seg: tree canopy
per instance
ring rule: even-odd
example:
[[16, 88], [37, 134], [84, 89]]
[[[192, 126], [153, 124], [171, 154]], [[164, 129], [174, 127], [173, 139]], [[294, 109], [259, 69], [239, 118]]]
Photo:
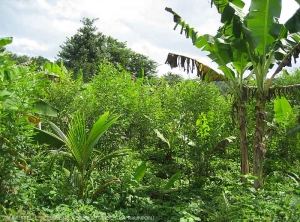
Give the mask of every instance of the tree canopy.
[[156, 71], [156, 65], [155, 61], [151, 60], [146, 56], [135, 52], [128, 48], [125, 42], [120, 42], [112, 37], [106, 36], [100, 32], [98, 30], [94, 23], [96, 19], [91, 19], [85, 18], [81, 21], [84, 27], [79, 28], [76, 34], [69, 38], [60, 46], [61, 50], [58, 54], [58, 58], [64, 61], [65, 66], [69, 69], [73, 70], [76, 75], [82, 73], [84, 81], [87, 81], [95, 75], [99, 71], [98, 64], [107, 61], [115, 65], [119, 65], [132, 74], [136, 76], [140, 75], [142, 69], [145, 76], [153, 75]]

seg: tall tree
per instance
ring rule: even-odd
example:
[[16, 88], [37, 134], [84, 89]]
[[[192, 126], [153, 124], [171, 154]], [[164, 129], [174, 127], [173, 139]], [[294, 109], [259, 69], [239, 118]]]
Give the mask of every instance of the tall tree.
[[94, 25], [95, 19], [84, 18], [81, 22], [83, 23], [83, 27], [79, 28], [77, 33], [69, 39], [68, 37], [64, 44], [60, 46], [61, 50], [58, 55], [58, 58], [63, 60], [65, 65], [68, 69], [73, 70], [76, 74], [82, 72], [84, 81], [87, 81], [95, 75], [98, 71], [98, 64], [106, 60], [115, 65], [121, 65], [126, 70], [132, 73], [133, 75], [138, 76], [142, 69], [146, 75], [153, 75], [156, 71], [156, 63], [144, 55], [134, 52], [127, 47], [126, 43], [120, 42], [110, 36], [106, 36], [96, 30], [98, 29]]
[[[211, 4], [216, 6], [221, 16], [221, 21], [223, 25], [218, 31], [216, 36], [207, 35], [198, 36], [196, 31], [180, 18], [181, 17], [170, 8], [165, 9], [174, 15], [175, 28], [180, 25], [186, 36], [192, 39], [193, 43], [196, 47], [209, 52], [209, 57], [219, 65], [219, 69], [223, 72], [225, 81], [234, 95], [238, 109], [238, 116], [242, 161], [242, 174], [249, 171], [247, 138], [246, 137], [246, 116], [245, 101], [249, 96], [251, 90], [256, 99], [255, 114], [256, 123], [253, 150], [254, 157], [253, 168], [253, 173], [257, 178], [254, 183], [255, 188], [260, 188], [263, 184], [262, 172], [266, 150], [263, 140], [264, 134], [265, 103], [272, 94], [271, 86], [274, 78], [281, 71], [284, 66], [291, 64], [292, 57], [297, 58], [300, 51], [299, 43], [300, 37], [295, 33], [300, 31], [300, 8], [284, 25], [277, 22], [281, 12], [281, 0], [252, 0], [248, 15], [244, 15], [242, 9], [245, 5], [242, 0], [231, 1], [229, 0], [212, 0]], [[244, 72], [250, 70], [252, 75], [254, 75], [256, 80], [256, 85], [255, 89], [244, 86]], [[276, 60], [280, 63], [270, 79], [267, 79], [267, 75], [271, 67], [275, 64]], [[186, 63], [188, 67], [195, 64], [199, 71], [203, 70], [201, 64], [195, 60], [190, 60]], [[201, 77], [213, 72], [210, 69], [205, 72], [200, 72]], [[180, 63], [185, 64], [186, 57], [180, 56]], [[286, 51], [287, 47], [290, 51]]]

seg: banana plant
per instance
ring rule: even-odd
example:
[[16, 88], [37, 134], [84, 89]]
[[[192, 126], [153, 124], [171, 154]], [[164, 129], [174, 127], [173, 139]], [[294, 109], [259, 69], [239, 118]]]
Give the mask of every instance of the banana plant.
[[[263, 140], [264, 134], [264, 113], [266, 101], [272, 96], [272, 90], [271, 86], [275, 77], [285, 66], [291, 65], [292, 56], [296, 60], [300, 52], [299, 36], [300, 26], [300, 9], [284, 24], [280, 24], [278, 20], [281, 12], [282, 0], [252, 0], [249, 10], [247, 14], [243, 13], [244, 2], [241, 0], [229, 1], [231, 0], [211, 0], [211, 6], [215, 5], [221, 16], [222, 27], [219, 28], [217, 35], [213, 36], [207, 34], [199, 36], [197, 31], [183, 20], [179, 15], [170, 8], [166, 8], [166, 11], [172, 13], [176, 24], [174, 30], [178, 25], [181, 26], [181, 33], [185, 34], [187, 38], [191, 38], [194, 45], [201, 50], [208, 51], [212, 61], [218, 64], [228, 86], [235, 98], [238, 116], [240, 139], [242, 174], [249, 173], [248, 150], [248, 146], [246, 134], [246, 114], [245, 101], [252, 95], [256, 98], [255, 115], [256, 122], [255, 135], [253, 149], [253, 173], [257, 178], [254, 184], [255, 189], [263, 187], [263, 167], [266, 150]], [[250, 75], [255, 76], [256, 83], [256, 87], [247, 87], [244, 80], [246, 71], [250, 71]], [[280, 63], [270, 79], [266, 79], [270, 69], [276, 64], [276, 62]], [[197, 62], [191, 63], [189, 60], [181, 61], [187, 57], [182, 57], [179, 64], [186, 64], [187, 68]], [[199, 71], [199, 66], [195, 65]]]
[[[69, 170], [65, 168], [63, 169], [70, 180], [71, 184], [78, 190], [78, 198], [84, 198], [88, 196], [89, 183], [91, 178], [91, 174], [99, 164], [109, 159], [126, 155], [127, 155], [132, 151], [129, 149], [122, 149], [104, 156], [100, 151], [94, 149], [95, 147], [101, 137], [109, 128], [112, 124], [116, 122], [119, 117], [118, 116], [109, 118], [109, 112], [102, 114], [93, 126], [88, 136], [87, 135], [87, 130], [85, 124], [85, 118], [83, 114], [77, 114], [70, 123], [68, 131], [65, 135], [54, 123], [50, 122], [50, 125], [54, 132], [55, 133], [47, 132], [52, 137], [61, 142], [68, 149], [65, 151], [52, 150], [52, 152], [62, 154], [68, 157], [73, 161], [74, 165], [73, 169]], [[94, 194], [90, 195], [94, 198], [110, 183], [120, 181], [117, 177], [94, 189]]]
[[[246, 58], [245, 53], [238, 51], [242, 44], [241, 41], [237, 41], [234, 45], [227, 41], [221, 33], [215, 36], [208, 35], [198, 36], [198, 32], [194, 30], [194, 28], [190, 26], [175, 12], [170, 8], [166, 8], [167, 11], [173, 14], [175, 25], [174, 30], [179, 24], [181, 27], [181, 32], [185, 34], [187, 38], [191, 38], [194, 45], [198, 48], [209, 52], [209, 56], [214, 62], [218, 64], [222, 74], [216, 71], [210, 67], [194, 59], [179, 55], [169, 54], [166, 63], [170, 64], [171, 68], [178, 66], [182, 66], [188, 71], [196, 68], [197, 74], [201, 79], [209, 82], [216, 81], [224, 81], [229, 88], [235, 99], [234, 106], [237, 110], [238, 122], [238, 130], [240, 137], [241, 163], [241, 174], [244, 175], [249, 173], [249, 168], [248, 145], [246, 134], [246, 113], [245, 96], [243, 88], [243, 81], [244, 75], [250, 65]], [[220, 6], [219, 6], [219, 12], [224, 9]], [[239, 5], [239, 7], [243, 7], [243, 5]], [[245, 180], [244, 176], [241, 180]]]

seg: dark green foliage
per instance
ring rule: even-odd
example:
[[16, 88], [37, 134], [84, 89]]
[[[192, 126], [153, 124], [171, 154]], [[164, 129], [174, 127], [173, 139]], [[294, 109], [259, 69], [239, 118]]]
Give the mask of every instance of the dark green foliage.
[[25, 55], [19, 55], [11, 53], [10, 55], [10, 59], [16, 63], [18, 65], [28, 66], [32, 68], [34, 68], [34, 70], [39, 69], [39, 71], [44, 64], [44, 63], [49, 62], [50, 62], [47, 58], [41, 57], [43, 56], [32, 57]]
[[27, 67], [15, 65], [14, 62], [9, 59], [8, 53], [4, 52], [0, 54], [0, 120], [0, 194], [1, 196], [0, 201], [1, 205], [5, 199], [6, 194], [17, 191], [14, 187], [16, 174], [21, 170], [30, 175], [32, 172], [28, 159], [34, 154], [33, 146], [31, 138], [34, 134], [33, 129], [34, 125], [29, 120], [34, 114], [35, 110], [34, 105], [40, 97], [44, 96], [48, 82], [41, 73], [33, 72]]
[[126, 46], [126, 43], [120, 42], [110, 36], [106, 36], [99, 32], [97, 32], [97, 29], [94, 25], [94, 21], [87, 18], [82, 19], [83, 26], [73, 37], [67, 38], [66, 42], [61, 46], [61, 50], [58, 55], [59, 59], [63, 60], [67, 68], [74, 71], [75, 75], [80, 76], [81, 71], [82, 73], [84, 81], [90, 80], [93, 76], [97, 74], [99, 70], [99, 64], [105, 61], [108, 61], [117, 66], [119, 65], [128, 71], [133, 75], [138, 76], [142, 68], [144, 70], [146, 76], [150, 76], [155, 73], [156, 63], [145, 56], [138, 53], [134, 52]]

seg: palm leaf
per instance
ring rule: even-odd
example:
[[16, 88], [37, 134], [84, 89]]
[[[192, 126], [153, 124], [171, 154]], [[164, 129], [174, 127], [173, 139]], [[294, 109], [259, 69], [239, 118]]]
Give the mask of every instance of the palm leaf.
[[[65, 144], [67, 140], [68, 142], [68, 139], [66, 135], [60, 130], [58, 126], [51, 122], [49, 122], [50, 126], [54, 132], [55, 132], [57, 136], [60, 140], [64, 141]], [[50, 132], [49, 134], [51, 134]]]
[[90, 147], [89, 149], [93, 148], [96, 144], [100, 138], [103, 133], [106, 132], [109, 127], [115, 122], [116, 122], [119, 117], [119, 116], [114, 117], [108, 120], [109, 112], [107, 112], [105, 113], [99, 117], [98, 121], [94, 124], [87, 140], [87, 146]]
[[81, 171], [85, 168], [87, 162], [90, 157], [91, 156], [87, 156], [85, 151], [86, 147], [86, 134], [85, 119], [83, 115], [78, 114], [74, 117], [69, 126], [69, 130], [67, 134], [69, 142], [69, 144], [67, 144], [67, 146], [69, 150], [72, 154], [76, 161]]
[[37, 133], [33, 136], [33, 140], [39, 143], [40, 144], [47, 144], [51, 146], [52, 147], [58, 148], [62, 147], [65, 143], [65, 141], [61, 139], [61, 138], [54, 134], [53, 133], [38, 129], [39, 128], [34, 128], [35, 133]]

